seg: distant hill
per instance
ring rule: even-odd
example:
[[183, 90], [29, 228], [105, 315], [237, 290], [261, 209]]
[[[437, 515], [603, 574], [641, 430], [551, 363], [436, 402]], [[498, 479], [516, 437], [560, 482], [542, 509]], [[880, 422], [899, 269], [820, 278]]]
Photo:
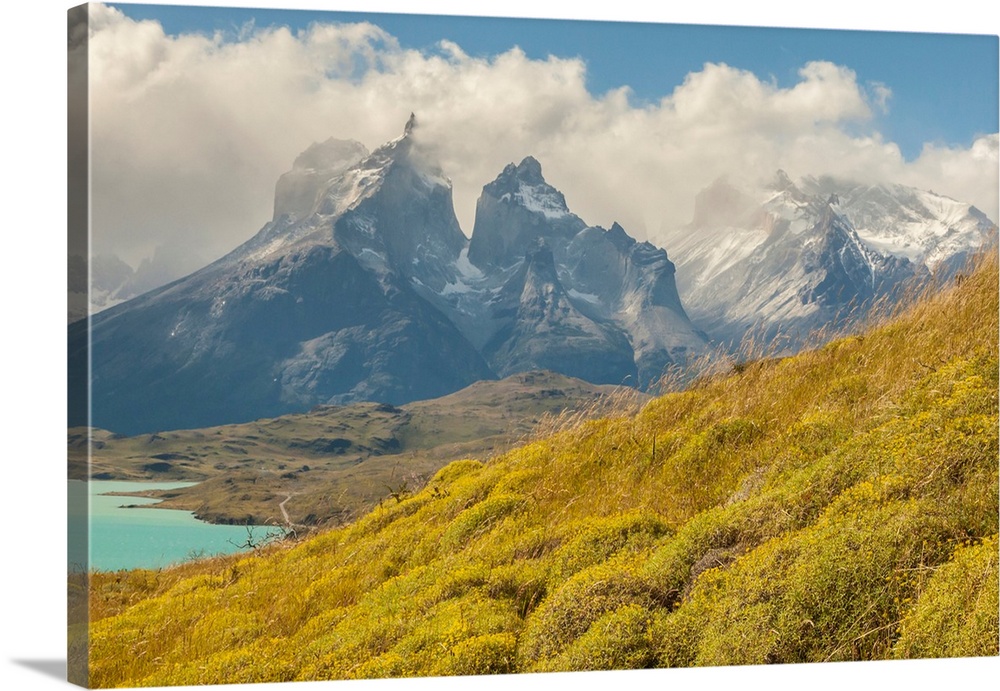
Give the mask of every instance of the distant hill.
[[998, 654], [998, 272], [995, 252], [977, 270], [862, 334], [786, 359], [752, 362], [647, 403], [637, 415], [610, 416], [531, 442], [488, 461], [460, 460], [445, 467], [419, 493], [384, 503], [355, 524], [254, 554], [190, 564], [174, 570], [94, 576], [91, 582], [90, 683], [96, 686], [188, 684], [676, 666], [781, 663]]
[[[75, 453], [70, 465], [70, 478], [160, 481], [194, 481], [199, 484], [185, 488], [147, 494], [165, 499], [156, 507], [193, 510], [199, 518], [213, 522], [245, 524], [284, 524], [281, 502], [292, 523], [311, 526], [347, 521], [395, 493], [416, 491], [447, 462], [471, 456], [486, 458], [510, 449], [547, 425], [635, 409], [650, 397], [627, 387], [599, 386], [551, 372], [533, 371], [497, 380], [480, 381], [448, 396], [399, 406], [373, 403], [318, 407], [306, 413], [219, 427], [173, 431], [128, 437], [96, 429], [92, 434], [92, 457]], [[70, 449], [82, 449], [87, 442], [86, 428], [70, 429]]]

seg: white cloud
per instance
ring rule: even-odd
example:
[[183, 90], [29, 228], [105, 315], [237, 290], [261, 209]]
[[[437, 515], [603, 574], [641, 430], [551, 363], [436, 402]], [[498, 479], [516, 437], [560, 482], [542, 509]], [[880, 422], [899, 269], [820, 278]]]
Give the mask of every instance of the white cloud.
[[997, 171], [1000, 164], [1000, 137], [995, 134], [978, 137], [969, 149], [925, 145], [919, 157], [910, 165], [904, 167], [899, 176], [901, 182], [942, 193], [963, 200], [971, 200], [993, 220], [997, 222]]
[[829, 174], [903, 182], [971, 201], [997, 218], [997, 136], [986, 136], [969, 149], [926, 148], [917, 161], [906, 163], [897, 148], [874, 131], [873, 112], [886, 109], [891, 91], [885, 84], [860, 85], [849, 68], [820, 61], [801, 66], [798, 83], [786, 88], [726, 64], [706, 64], [654, 105], [630, 106], [627, 86], [596, 97], [586, 92], [586, 65], [579, 59], [531, 60], [517, 48], [489, 58], [470, 56], [458, 45], [443, 40], [430, 54], [401, 49], [395, 39], [373, 24], [317, 25], [296, 35], [286, 29], [246, 29], [238, 36], [166, 36], [156, 22], [132, 22], [113, 9], [96, 7], [91, 46], [96, 250], [116, 249], [133, 264], [162, 244], [201, 249], [196, 261], [221, 254], [249, 237], [270, 217], [274, 182], [308, 144], [333, 136], [358, 139], [371, 149], [398, 134], [411, 110], [419, 116], [421, 137], [433, 148], [455, 188], [456, 210], [465, 233], [471, 232], [476, 197], [507, 163], [532, 154], [541, 161], [547, 179], [565, 193], [570, 207], [590, 223], [608, 225], [616, 219], [641, 239], [664, 240], [669, 229], [689, 221], [694, 195], [717, 176], [768, 176], [780, 166], [793, 174]]
[[889, 112], [889, 102], [892, 96], [892, 90], [884, 84], [879, 82], [872, 82], [869, 86], [873, 101], [880, 112], [885, 113]]

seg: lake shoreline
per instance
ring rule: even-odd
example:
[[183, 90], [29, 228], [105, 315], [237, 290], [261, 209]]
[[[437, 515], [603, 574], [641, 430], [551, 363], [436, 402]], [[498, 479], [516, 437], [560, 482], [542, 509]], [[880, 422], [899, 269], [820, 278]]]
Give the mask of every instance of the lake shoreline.
[[[88, 530], [87, 540], [89, 553], [87, 560], [89, 570], [107, 571], [166, 568], [193, 560], [246, 551], [266, 542], [276, 530], [277, 526], [212, 523], [202, 520], [193, 511], [161, 507], [162, 498], [157, 494], [189, 486], [197, 483], [135, 483], [123, 481], [69, 480], [71, 492], [74, 483], [87, 486], [89, 510], [83, 524]], [[160, 511], [132, 511], [132, 509], [164, 508]], [[133, 499], [128, 503], [122, 503], [123, 498]]]

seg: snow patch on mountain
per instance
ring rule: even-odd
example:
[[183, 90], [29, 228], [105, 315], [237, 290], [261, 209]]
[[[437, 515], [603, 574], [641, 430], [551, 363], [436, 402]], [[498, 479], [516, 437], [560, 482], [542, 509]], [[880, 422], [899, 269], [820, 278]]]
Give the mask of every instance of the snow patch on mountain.
[[590, 293], [583, 293], [575, 289], [570, 288], [567, 292], [569, 296], [577, 300], [581, 300], [596, 305], [602, 304], [598, 295]]
[[530, 185], [522, 183], [514, 196], [521, 205], [529, 211], [541, 214], [550, 219], [562, 218], [569, 215], [569, 211], [561, 194], [557, 192], [548, 185]]
[[276, 183], [273, 221], [287, 215], [297, 219], [306, 218], [316, 209], [317, 199], [325, 187], [337, 176], [369, 155], [367, 150], [361, 143], [351, 140], [340, 140], [331, 138], [324, 142], [311, 145], [295, 159], [291, 170], [282, 175]]
[[468, 256], [469, 248], [466, 246], [460, 251], [459, 256], [455, 263], [455, 265], [460, 275], [465, 279], [474, 281], [483, 279], [485, 275], [481, 270], [470, 262]]
[[722, 273], [751, 255], [768, 238], [768, 232], [758, 228], [742, 228], [727, 226], [713, 242], [699, 243], [700, 247], [695, 245], [696, 238], [692, 236], [688, 256], [692, 260], [697, 253], [700, 257], [697, 275], [693, 277], [693, 282], [699, 285], [707, 284], [713, 277]]

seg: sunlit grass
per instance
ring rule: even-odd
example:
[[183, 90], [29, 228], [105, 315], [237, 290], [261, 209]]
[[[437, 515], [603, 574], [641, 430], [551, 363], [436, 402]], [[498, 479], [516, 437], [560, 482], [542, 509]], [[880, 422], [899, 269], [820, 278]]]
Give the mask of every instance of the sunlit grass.
[[391, 499], [349, 526], [272, 547], [255, 555], [226, 557], [167, 570], [94, 575], [91, 585], [91, 683], [100, 686], [152, 685], [864, 659], [997, 653], [998, 392], [997, 256], [992, 253], [961, 282], [920, 298], [902, 313], [885, 316], [862, 335], [846, 337], [795, 357], [749, 359], [736, 368], [705, 373], [687, 389], [654, 399], [637, 412], [611, 410], [601, 420], [549, 420], [534, 439], [488, 462], [460, 461], [441, 469], [420, 492]]

